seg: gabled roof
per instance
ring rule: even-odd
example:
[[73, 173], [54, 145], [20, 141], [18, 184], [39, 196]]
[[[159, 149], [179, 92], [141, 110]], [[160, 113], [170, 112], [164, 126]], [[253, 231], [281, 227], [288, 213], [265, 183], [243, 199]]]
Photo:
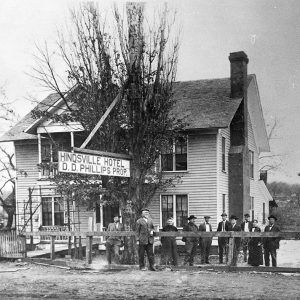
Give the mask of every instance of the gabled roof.
[[[0, 141], [3, 142], [13, 141], [20, 140], [28, 140], [37, 139], [37, 135], [31, 134], [24, 132], [27, 128], [33, 124], [37, 120], [33, 117], [31, 112], [26, 115], [14, 126], [0, 138]], [[52, 93], [54, 94], [51, 94], [37, 105], [36, 108], [40, 110], [45, 111], [54, 106], [54, 105], [60, 98], [60, 96], [56, 93]]]
[[175, 118], [180, 119], [187, 124], [186, 129], [197, 129], [220, 128], [228, 127], [238, 108], [242, 100], [237, 98], [235, 99], [230, 98], [230, 78], [224, 78], [222, 79], [215, 79], [179, 82], [175, 83], [174, 88], [174, 96], [176, 100], [176, 103], [172, 111], [172, 114]]
[[[172, 110], [172, 115], [186, 124], [185, 129], [198, 129], [225, 128], [229, 126], [242, 100], [241, 98], [230, 99], [230, 78], [223, 78], [221, 79], [215, 79], [191, 81], [177, 82], [174, 85], [174, 95], [176, 102]], [[36, 135], [23, 132], [30, 128], [30, 132], [33, 132], [33, 128], [39, 124], [42, 120], [37, 120], [32, 117], [30, 112], [16, 125], [0, 138], [1, 142], [8, 141], [32, 139], [37, 139]], [[37, 106], [41, 110], [51, 110], [57, 107], [60, 100], [59, 94], [51, 94]], [[252, 75], [248, 75], [248, 83], [253, 79]]]

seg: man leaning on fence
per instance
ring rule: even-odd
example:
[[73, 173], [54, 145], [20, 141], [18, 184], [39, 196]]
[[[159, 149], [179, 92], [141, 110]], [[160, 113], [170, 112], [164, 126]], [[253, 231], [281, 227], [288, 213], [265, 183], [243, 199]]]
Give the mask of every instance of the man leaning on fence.
[[[193, 266], [194, 262], [194, 258], [196, 254], [197, 250], [198, 241], [198, 237], [183, 237], [182, 240], [185, 244], [186, 258], [185, 256], [184, 265], [185, 265], [189, 264], [189, 266]], [[197, 218], [193, 215], [191, 215], [188, 219], [189, 221], [187, 225], [185, 227], [184, 225], [183, 231], [192, 232], [198, 232], [198, 228], [195, 222]]]
[[[272, 262], [272, 266], [275, 267], [277, 266], [277, 261], [276, 250], [279, 249], [279, 245], [280, 239], [279, 237], [271, 237], [269, 238], [265, 237], [264, 240], [264, 252], [265, 266], [269, 266], [270, 264], [270, 254], [271, 256]], [[269, 221], [269, 225], [265, 227], [265, 232], [280, 232], [280, 230], [279, 226], [274, 223], [278, 220], [277, 219], [273, 214], [268, 217]]]
[[[119, 253], [120, 249], [123, 245], [123, 237], [117, 236], [108, 236], [107, 240], [106, 241], [106, 252], [108, 264], [111, 264], [112, 260], [112, 253], [115, 261], [118, 265], [120, 262], [120, 258]], [[118, 214], [114, 216], [114, 222], [109, 224], [107, 230], [109, 232], [114, 232], [123, 231], [124, 229], [123, 224], [120, 223], [120, 217]]]
[[149, 270], [152, 271], [156, 271], [154, 267], [154, 253], [153, 249], [154, 239], [153, 235], [154, 231], [154, 226], [149, 214], [149, 209], [143, 209], [142, 212], [142, 217], [137, 220], [136, 225], [136, 230], [137, 238], [139, 245], [138, 249], [139, 259], [139, 266], [140, 270], [146, 270], [145, 267], [145, 260], [144, 262], [145, 251], [146, 251], [149, 263]]

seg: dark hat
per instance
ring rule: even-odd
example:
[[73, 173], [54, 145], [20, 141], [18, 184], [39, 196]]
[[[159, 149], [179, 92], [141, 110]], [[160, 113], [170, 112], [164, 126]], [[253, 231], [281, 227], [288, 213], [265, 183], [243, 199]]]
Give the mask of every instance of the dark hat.
[[212, 217], [208, 216], [204, 216], [205, 219], [210, 219]]
[[251, 214], [248, 213], [244, 214], [244, 217], [250, 217], [250, 215]]
[[273, 215], [270, 215], [268, 218], [269, 221], [271, 217], [272, 218], [276, 221], [277, 221], [277, 217]]
[[220, 215], [222, 216], [226, 216], [228, 215], [224, 212]]
[[198, 218], [193, 215], [191, 215], [187, 218], [189, 220], [196, 219]]
[[147, 208], [144, 208], [140, 211], [146, 211], [150, 212], [151, 211]]
[[117, 213], [112, 216], [115, 217], [121, 218], [121, 216]]
[[238, 220], [239, 218], [234, 215], [232, 215], [231, 214], [230, 219], [233, 219]]

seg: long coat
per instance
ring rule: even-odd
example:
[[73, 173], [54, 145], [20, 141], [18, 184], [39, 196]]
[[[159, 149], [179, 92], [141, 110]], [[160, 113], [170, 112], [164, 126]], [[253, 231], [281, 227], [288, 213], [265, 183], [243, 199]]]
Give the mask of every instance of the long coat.
[[[205, 232], [206, 230], [206, 223], [204, 222], [205, 223], [201, 223], [199, 226], [199, 231]], [[201, 238], [200, 236], [200, 243], [202, 239], [205, 240], [209, 240], [213, 239], [209, 237]], [[209, 225], [209, 229], [210, 233], [212, 231], [212, 227], [210, 223]]]
[[[235, 239], [234, 237], [235, 247], [237, 249], [240, 247], [241, 239], [240, 237], [236, 237]], [[231, 226], [230, 231], [241, 231], [241, 227], [239, 225], [235, 224], [234, 226]]]
[[[109, 232], [113, 232], [124, 231], [124, 227], [122, 223], [118, 223], [118, 225], [115, 224], [117, 223], [110, 223], [108, 226], [107, 231]], [[111, 244], [117, 245], [121, 245], [123, 240], [123, 238], [122, 237], [114, 236], [110, 236], [107, 238], [107, 242]]]
[[146, 222], [145, 218], [141, 217], [143, 218], [138, 219], [136, 223], [136, 227], [137, 239], [141, 245], [147, 245], [148, 243], [153, 244], [154, 242], [154, 238], [152, 234], [151, 236], [151, 231], [154, 231], [154, 227], [153, 222], [150, 218]]
[[[194, 223], [190, 222], [188, 224], [183, 227], [183, 231], [189, 231], [198, 232], [198, 227]], [[193, 238], [195, 237], [183, 237], [182, 240], [183, 242], [188, 243], [198, 243], [198, 239], [197, 237]]]
[[[263, 259], [261, 242], [261, 238], [259, 237], [251, 237], [248, 244], [249, 250], [248, 264], [252, 265], [253, 266], [258, 266], [263, 264]], [[251, 232], [261, 232], [261, 228], [257, 227]]]
[[[268, 249], [274, 249], [274, 250], [279, 248], [279, 244], [280, 238], [278, 237], [275, 237], [271, 238], [264, 238], [263, 243], [264, 243], [264, 247]], [[270, 229], [270, 225], [266, 226], [264, 231], [267, 232], [280, 232], [280, 229], [278, 225], [274, 224], [272, 228], [273, 229]]]

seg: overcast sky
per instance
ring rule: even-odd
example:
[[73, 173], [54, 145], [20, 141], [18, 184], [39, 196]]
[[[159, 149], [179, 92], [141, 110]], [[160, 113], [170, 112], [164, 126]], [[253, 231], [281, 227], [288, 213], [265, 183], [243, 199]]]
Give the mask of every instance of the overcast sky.
[[[300, 183], [300, 179], [297, 175], [300, 170], [300, 120], [299, 116], [300, 108], [300, 1], [296, 0], [266, 1], [261, 0], [187, 1], [182, 0], [169, 2], [170, 8], [176, 8], [178, 12], [178, 22], [182, 28], [180, 53], [178, 71], [178, 80], [189, 80], [209, 78], [229, 77], [229, 65], [228, 56], [230, 52], [244, 50], [249, 58], [248, 73], [256, 73], [263, 109], [267, 125], [277, 120], [276, 130], [270, 142], [272, 151], [281, 157], [282, 163], [281, 168], [270, 173], [269, 180], [281, 180]], [[57, 29], [61, 28], [67, 21], [69, 8], [79, 3], [79, 1], [57, 0], [30, 0], [24, 1], [18, 0], [0, 0], [0, 85], [4, 84], [8, 98], [15, 101], [14, 106], [21, 117], [32, 108], [32, 103], [25, 99], [32, 95], [41, 100], [46, 94], [27, 74], [34, 65], [32, 54], [35, 50], [35, 44], [42, 44], [45, 40], [50, 42], [55, 40]], [[99, 1], [101, 7], [108, 10], [113, 3], [108, 1], [103, 2]]]

